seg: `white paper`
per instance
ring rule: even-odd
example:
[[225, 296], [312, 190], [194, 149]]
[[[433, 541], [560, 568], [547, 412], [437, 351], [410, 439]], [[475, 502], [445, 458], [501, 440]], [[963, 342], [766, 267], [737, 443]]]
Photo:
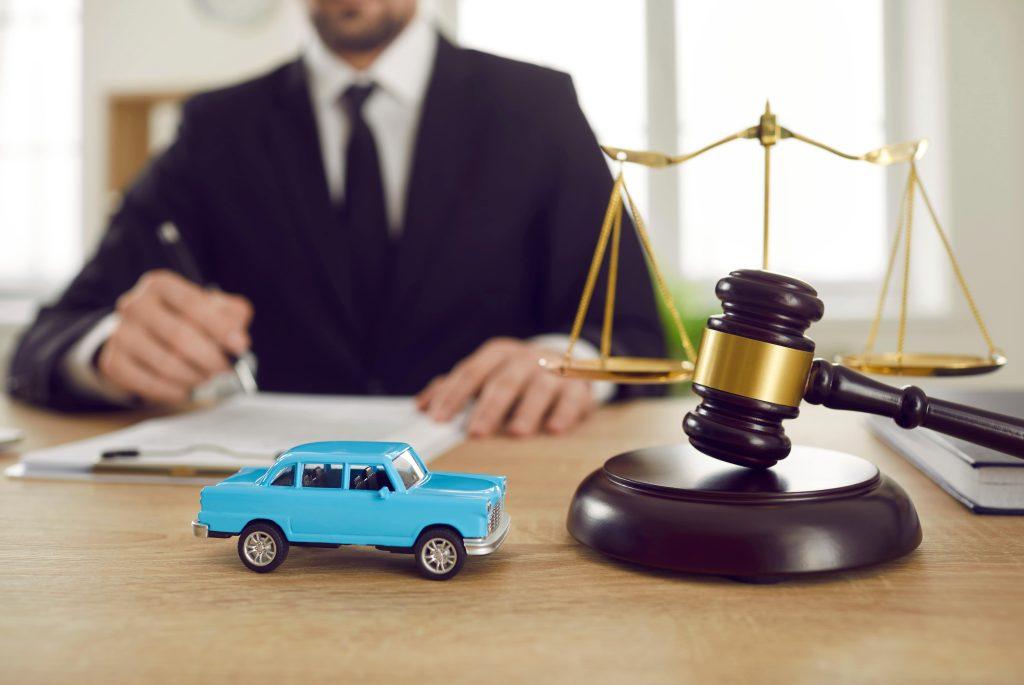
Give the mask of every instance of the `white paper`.
[[[328, 440], [402, 441], [411, 444], [424, 461], [428, 461], [462, 441], [463, 435], [460, 420], [444, 424], [435, 422], [418, 411], [411, 398], [349, 397], [261, 393], [233, 397], [213, 407], [174, 416], [147, 420], [125, 429], [93, 438], [26, 453], [19, 464], [8, 469], [7, 475], [14, 477], [94, 477], [93, 469], [105, 451], [139, 449], [144, 456], [117, 460], [117, 463], [156, 468], [178, 466], [234, 469], [246, 466], [267, 466], [283, 451], [300, 444]], [[154, 476], [122, 476], [115, 480], [153, 480]], [[144, 454], [169, 451], [174, 454]]]

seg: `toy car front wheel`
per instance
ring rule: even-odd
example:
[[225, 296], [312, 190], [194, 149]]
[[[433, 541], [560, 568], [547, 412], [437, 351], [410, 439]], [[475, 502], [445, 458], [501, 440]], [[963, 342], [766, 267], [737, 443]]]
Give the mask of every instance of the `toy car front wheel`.
[[466, 557], [466, 553], [462, 538], [457, 533], [445, 528], [431, 528], [422, 533], [414, 548], [414, 552], [418, 569], [423, 576], [432, 580], [446, 580], [456, 575], [464, 564]]
[[238, 554], [243, 564], [251, 570], [260, 573], [267, 573], [273, 571], [285, 561], [289, 550], [289, 543], [277, 526], [269, 523], [255, 522], [245, 527], [239, 536], [238, 547]]

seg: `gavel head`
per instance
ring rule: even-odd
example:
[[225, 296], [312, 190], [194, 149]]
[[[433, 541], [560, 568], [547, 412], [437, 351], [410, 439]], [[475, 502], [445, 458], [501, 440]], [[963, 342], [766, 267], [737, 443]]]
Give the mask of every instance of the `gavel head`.
[[695, 410], [686, 414], [683, 427], [692, 445], [706, 454], [725, 461], [754, 468], [769, 468], [789, 454], [791, 444], [782, 427], [782, 420], [796, 418], [813, 357], [814, 342], [803, 335], [811, 323], [820, 319], [824, 312], [824, 305], [813, 288], [800, 280], [760, 270], [737, 270], [718, 282], [715, 293], [722, 303], [724, 313], [708, 320], [694, 373], [693, 389], [703, 399]]

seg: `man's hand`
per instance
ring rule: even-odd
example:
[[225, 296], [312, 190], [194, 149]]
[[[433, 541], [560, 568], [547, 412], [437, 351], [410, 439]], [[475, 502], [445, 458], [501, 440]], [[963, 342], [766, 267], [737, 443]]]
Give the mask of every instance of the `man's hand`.
[[561, 378], [539, 367], [540, 358], [556, 357], [558, 353], [520, 340], [505, 338], [495, 338], [486, 342], [447, 374], [434, 379], [416, 398], [419, 408], [441, 422], [450, 420], [476, 398], [476, 402], [468, 422], [468, 432], [475, 437], [491, 435], [503, 427], [514, 436], [529, 436], [543, 429], [553, 433], [561, 433], [576, 425], [592, 411], [595, 405], [589, 381]]
[[250, 340], [247, 330], [253, 313], [251, 304], [243, 297], [205, 289], [170, 271], [156, 270], [145, 273], [133, 288], [118, 299], [119, 324], [100, 350], [97, 365], [101, 376], [117, 388], [154, 403], [171, 404], [185, 402], [195, 387], [229, 368], [228, 352], [239, 356], [249, 348]]

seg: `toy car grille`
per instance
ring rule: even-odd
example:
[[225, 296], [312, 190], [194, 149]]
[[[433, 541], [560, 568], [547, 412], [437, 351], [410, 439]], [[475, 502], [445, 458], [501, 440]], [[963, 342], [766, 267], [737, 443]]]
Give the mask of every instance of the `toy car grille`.
[[491, 510], [488, 523], [488, 534], [492, 533], [497, 528], [501, 515], [502, 507], [503, 503], [502, 500], [498, 500], [495, 506]]

